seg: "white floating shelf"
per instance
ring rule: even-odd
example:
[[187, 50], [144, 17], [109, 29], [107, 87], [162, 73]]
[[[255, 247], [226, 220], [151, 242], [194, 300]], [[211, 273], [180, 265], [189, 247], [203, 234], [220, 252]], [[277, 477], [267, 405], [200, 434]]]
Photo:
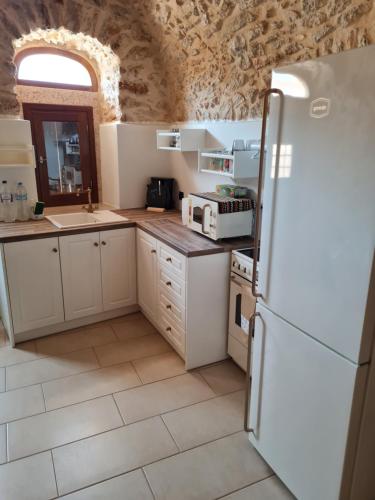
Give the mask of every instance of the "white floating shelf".
[[35, 168], [35, 157], [34, 148], [32, 145], [18, 146], [8, 145], [0, 146], [0, 168], [17, 168], [26, 167]]
[[208, 149], [200, 151], [198, 167], [199, 172], [206, 173], [228, 177], [235, 179], [255, 178], [258, 177], [259, 165], [259, 159], [255, 151], [234, 151], [233, 154], [219, 153], [215, 150], [206, 150]]
[[192, 129], [182, 128], [177, 131], [175, 129], [171, 130], [157, 130], [157, 150], [175, 151], [184, 152], [198, 151], [205, 146], [205, 141], [206, 129]]

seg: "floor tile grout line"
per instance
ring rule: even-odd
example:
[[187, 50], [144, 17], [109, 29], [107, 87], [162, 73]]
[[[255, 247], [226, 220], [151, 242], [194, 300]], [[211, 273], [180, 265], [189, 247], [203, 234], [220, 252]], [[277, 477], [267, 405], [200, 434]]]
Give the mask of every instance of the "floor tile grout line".
[[12, 463], [32, 457], [49, 451], [54, 452], [52, 451], [57, 450], [65, 446], [68, 446], [97, 436], [126, 427], [127, 426], [121, 425], [114, 427], [98, 433], [83, 437], [76, 440], [70, 441], [60, 445], [58, 445], [52, 448], [48, 448], [44, 449], [38, 451], [12, 460], [8, 460], [7, 464], [8, 463]]
[[159, 415], [163, 424], [167, 431], [174, 443], [176, 447], [179, 452], [183, 452], [182, 451], [180, 447], [176, 441], [163, 418], [163, 415]]
[[125, 420], [120, 410], [116, 400], [114, 396], [114, 393], [111, 394], [111, 395], [117, 410], [122, 421], [124, 426], [128, 425], [127, 424], [125, 421]]
[[59, 490], [57, 480], [57, 478], [55, 466], [54, 459], [52, 451], [52, 449], [49, 449], [51, 457], [53, 470], [55, 483], [56, 487], [56, 489], [57, 497], [54, 498], [57, 498], [59, 497]]
[[246, 489], [247, 488], [251, 487], [257, 484], [267, 480], [273, 477], [276, 477], [276, 475], [277, 474], [273, 473], [268, 476], [261, 479], [248, 484], [232, 491], [226, 493], [226, 494], [215, 498], [215, 500], [220, 500], [224, 499], [228, 496]]
[[143, 476], [144, 477], [147, 484], [151, 492], [153, 498], [156, 500], [156, 496], [152, 488], [151, 484], [148, 479], [148, 478], [144, 469], [144, 467], [139, 468], [141, 469]]
[[[162, 379], [157, 381], [144, 384], [141, 384], [126, 388], [119, 391], [111, 392], [65, 405], [54, 408], [48, 409], [44, 400], [45, 411], [44, 411], [2, 422], [0, 424], [9, 424], [48, 413], [70, 407], [85, 403], [110, 396], [114, 396], [131, 390], [138, 389], [145, 386], [154, 384], [168, 380], [172, 380], [187, 374], [181, 374], [166, 379]], [[206, 401], [210, 401], [221, 397], [228, 396], [235, 393], [244, 391], [244, 389], [237, 389], [228, 393], [218, 395], [216, 394], [208, 398], [188, 404], [166, 411], [160, 414], [156, 414], [145, 417], [125, 425], [128, 425], [146, 420], [157, 416], [166, 415], [170, 413], [203, 403]], [[35, 384], [27, 387], [33, 387], [36, 385], [43, 385], [41, 384]], [[85, 374], [90, 372], [81, 372]], [[42, 388], [43, 395], [44, 397], [43, 386]], [[115, 400], [116, 405], [117, 407], [117, 402]]]
[[[244, 431], [237, 431], [221, 438], [217, 438], [211, 441], [193, 447], [188, 450], [180, 452], [172, 453], [166, 456], [142, 465], [122, 472], [93, 483], [89, 484], [68, 492], [64, 493], [63, 497], [69, 494], [75, 493], [90, 487], [129, 473], [133, 472], [140, 469], [145, 469], [145, 468], [154, 464], [189, 452], [193, 450], [198, 448], [231, 436], [238, 434]], [[52, 451], [57, 448], [55, 448], [50, 451]], [[144, 472], [146, 476], [146, 471], [144, 471]], [[245, 487], [249, 485], [245, 485]]]
[[[93, 401], [103, 398], [108, 398], [114, 394], [116, 393], [108, 393], [103, 395], [97, 396], [92, 398], [77, 402], [71, 404], [56, 408], [54, 408], [33, 414], [22, 417], [4, 422], [2, 422], [4, 424], [11, 424], [15, 422], [18, 422], [22, 420], [26, 420], [30, 418], [36, 417], [50, 413], [68, 408]], [[141, 385], [133, 387], [133, 388], [137, 387], [141, 387]]]
[[[137, 361], [167, 354], [173, 351], [167, 351], [162, 353], [156, 354], [150, 356], [146, 356], [129, 360], [123, 361], [109, 365], [103, 366], [99, 363], [98, 367], [67, 375], [60, 377], [49, 379], [44, 381], [38, 382], [28, 385], [23, 385], [18, 387], [3, 391], [4, 392], [11, 392], [16, 390], [34, 386], [37, 385], [47, 384], [50, 382], [54, 382], [57, 380], [61, 380], [79, 375], [84, 373], [88, 373], [96, 370], [109, 368], [129, 363], [133, 364], [133, 361]], [[163, 380], [166, 378], [155, 380], [141, 385], [145, 385]], [[184, 374], [179, 374], [172, 377], [165, 377], [168, 378], [173, 378]], [[27, 363], [35, 361], [39, 361], [39, 359], [26, 362]], [[185, 373], [194, 373], [193, 371], [189, 372], [188, 371]], [[90, 348], [86, 348], [81, 350], [91, 349]], [[1, 368], [9, 368], [7, 367], [0, 367]], [[94, 350], [96, 356], [97, 358], [97, 354]], [[73, 352], [78, 352], [77, 350]], [[23, 362], [19, 364], [24, 364]], [[10, 366], [15, 366], [14, 364]], [[42, 359], [46, 358], [39, 358]]]

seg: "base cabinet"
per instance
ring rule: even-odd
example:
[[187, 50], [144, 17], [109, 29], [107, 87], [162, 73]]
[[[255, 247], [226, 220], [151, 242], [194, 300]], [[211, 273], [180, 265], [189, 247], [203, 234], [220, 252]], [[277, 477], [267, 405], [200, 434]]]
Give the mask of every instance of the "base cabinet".
[[99, 313], [103, 311], [101, 277], [100, 232], [90, 233], [60, 237], [61, 261], [61, 268], [64, 294], [65, 314], [65, 320], [71, 320], [90, 315]]
[[66, 236], [45, 238], [1, 244], [0, 275], [0, 283], [4, 285], [0, 295], [0, 306], [4, 324], [12, 343], [75, 327], [75, 322], [80, 325], [115, 316], [118, 310], [120, 314], [137, 310], [136, 255], [135, 228], [124, 228], [98, 232], [80, 233]]
[[227, 336], [229, 265], [230, 253], [225, 253], [188, 258], [141, 230], [137, 229], [138, 303], [144, 313], [185, 361], [186, 368], [190, 369], [219, 361], [227, 357]]
[[8, 243], [4, 245], [4, 253], [9, 293], [9, 301], [11, 305], [11, 314], [13, 321], [13, 328], [15, 334], [64, 321], [64, 314], [62, 284], [60, 269], [59, 246], [58, 237]]
[[154, 323], [158, 323], [158, 300], [157, 269], [158, 271], [157, 246], [156, 239], [141, 230], [137, 230], [137, 271], [138, 293], [138, 304], [146, 314]]

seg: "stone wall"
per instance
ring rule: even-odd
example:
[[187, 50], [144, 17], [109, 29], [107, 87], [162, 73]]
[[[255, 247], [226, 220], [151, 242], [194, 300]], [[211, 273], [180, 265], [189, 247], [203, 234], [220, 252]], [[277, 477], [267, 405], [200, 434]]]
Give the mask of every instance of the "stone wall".
[[74, 32], [82, 32], [98, 39], [101, 43], [110, 45], [121, 61], [120, 102], [124, 121], [172, 121], [192, 119], [246, 119], [260, 114], [260, 93], [269, 85], [271, 68], [365, 45], [375, 41], [375, 12], [373, 0], [136, 0], [132, 1], [110, 0], [0, 0], [0, 113], [18, 113], [17, 101], [14, 94], [14, 76], [12, 40], [33, 29], [64, 26]]

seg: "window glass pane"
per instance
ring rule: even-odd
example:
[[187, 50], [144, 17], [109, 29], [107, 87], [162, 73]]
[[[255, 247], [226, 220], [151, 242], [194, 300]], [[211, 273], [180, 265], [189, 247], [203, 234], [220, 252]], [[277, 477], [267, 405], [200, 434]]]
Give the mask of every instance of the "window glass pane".
[[80, 161], [80, 148], [78, 128], [78, 124], [74, 122], [43, 121], [43, 128], [46, 152], [48, 175], [49, 191], [51, 195], [76, 192], [82, 188], [82, 177]]
[[31, 54], [22, 59], [18, 71], [18, 79], [25, 80], [30, 80], [38, 82], [56, 83], [76, 85], [91, 87], [92, 85], [91, 77], [87, 69], [80, 62], [60, 55], [44, 53], [46, 54]]

